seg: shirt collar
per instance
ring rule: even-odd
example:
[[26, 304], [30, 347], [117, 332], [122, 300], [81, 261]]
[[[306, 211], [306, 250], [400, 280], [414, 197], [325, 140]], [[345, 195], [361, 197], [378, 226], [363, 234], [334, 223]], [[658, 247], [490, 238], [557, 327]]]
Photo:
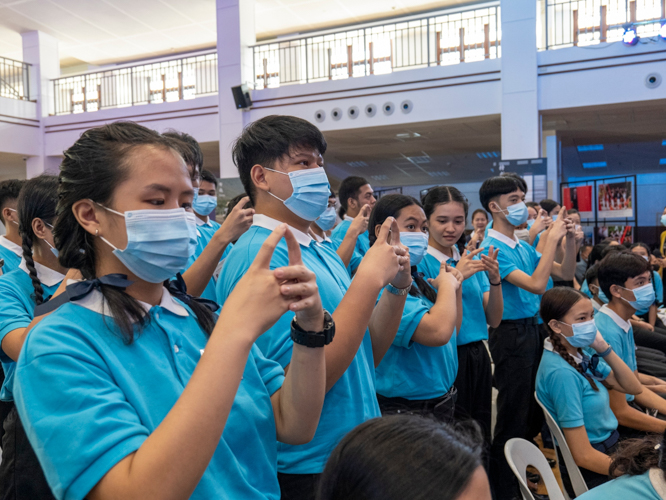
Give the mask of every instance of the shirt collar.
[[439, 250], [429, 245], [427, 251], [428, 254], [432, 256], [440, 262], [448, 262], [449, 260], [453, 260], [456, 262], [460, 260], [460, 254], [457, 248], [454, 246], [451, 247], [453, 255], [453, 257], [449, 257]]
[[[41, 283], [48, 287], [52, 287], [58, 284], [63, 280], [65, 276], [58, 272], [40, 264], [34, 261], [34, 265], [37, 275], [37, 277]], [[19, 267], [21, 270], [30, 275], [26, 262], [24, 258], [22, 258]]]
[[601, 308], [602, 306], [597, 303], [596, 300], [592, 299], [591, 300], [592, 304], [595, 311], [596, 312], [598, 312]]
[[631, 328], [631, 324], [627, 321], [624, 320], [620, 317], [606, 304], [600, 308], [599, 313], [603, 313], [607, 315], [627, 334]]
[[207, 217], [205, 221], [201, 220], [197, 215], [196, 220], [196, 225], [199, 226], [205, 226], [212, 227], [212, 223], [211, 222], [210, 217]]
[[664, 474], [661, 469], [657, 468], [651, 468], [648, 473], [650, 481], [653, 487], [662, 500], [666, 500], [666, 481], [664, 477]]
[[349, 216], [349, 215], [346, 214], [343, 216], [343, 220], [352, 221], [354, 220], [354, 218]]
[[[253, 226], [261, 227], [272, 231], [276, 229], [282, 222], [262, 214], [254, 214], [253, 219]], [[308, 248], [313, 240], [311, 236], [291, 226], [288, 226], [292, 233], [294, 234], [295, 238], [299, 244]]]
[[[551, 352], [554, 352], [554, 349], [552, 343], [547, 337], [544, 341], [544, 349]], [[581, 364], [583, 360], [582, 355], [581, 357], [580, 353], [576, 353], [575, 355], [572, 355], [572, 357], [575, 361], [577, 364]]]
[[8, 239], [3, 235], [4, 236], [0, 236], [0, 246], [4, 247], [11, 251], [15, 254], [20, 257], [22, 257], [23, 253], [22, 251], [22, 247], [14, 243]]
[[[96, 289], [81, 299], [75, 302], [78, 306], [79, 305], [96, 313], [111, 317], [110, 312], [105, 303], [103, 295], [99, 290]], [[163, 288], [161, 301], [158, 306], [178, 316], [185, 317], [189, 315], [187, 309], [176, 301], [171, 295], [166, 288]], [[147, 313], [151, 310], [153, 306], [141, 301], [137, 301]]]
[[493, 229], [489, 229], [488, 233], [488, 237], [491, 237], [506, 244], [512, 249], [514, 249], [520, 240], [514, 235], [513, 239], [512, 239], [497, 231]]
[[316, 233], [312, 232], [311, 231], [311, 236], [317, 243], [328, 242], [332, 242], [332, 241], [329, 237], [325, 235], [324, 238], [319, 237]]

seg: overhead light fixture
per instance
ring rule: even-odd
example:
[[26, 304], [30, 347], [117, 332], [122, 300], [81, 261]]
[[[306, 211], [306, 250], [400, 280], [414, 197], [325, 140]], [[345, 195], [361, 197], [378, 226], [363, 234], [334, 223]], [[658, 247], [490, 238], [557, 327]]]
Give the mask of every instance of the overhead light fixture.
[[659, 160], [659, 164], [662, 165], [666, 165], [666, 158], [662, 158]]
[[421, 136], [419, 133], [413, 132], [410, 132], [406, 133], [400, 133], [396, 134], [396, 138], [405, 140], [403, 139], [417, 138]]
[[583, 168], [587, 169], [592, 168], [602, 168], [607, 167], [607, 163], [604, 161], [600, 161], [602, 162], [587, 162], [582, 164]]
[[358, 160], [360, 161], [354, 161], [346, 162], [348, 166], [355, 168], [366, 167], [368, 166], [367, 162]]
[[666, 23], [662, 25], [659, 32], [659, 36], [663, 39], [666, 39]]
[[632, 26], [626, 28], [622, 37], [622, 42], [627, 45], [632, 46], [638, 43], [639, 39], [636, 28]]

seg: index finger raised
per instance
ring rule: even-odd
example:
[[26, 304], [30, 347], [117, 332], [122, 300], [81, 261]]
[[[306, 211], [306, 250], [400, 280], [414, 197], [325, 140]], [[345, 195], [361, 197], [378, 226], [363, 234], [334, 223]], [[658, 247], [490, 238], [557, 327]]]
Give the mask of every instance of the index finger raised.
[[287, 224], [280, 224], [268, 237], [264, 242], [258, 252], [253, 262], [252, 266], [268, 269], [275, 249], [287, 230]]
[[300, 248], [300, 244], [298, 242], [290, 229], [286, 228], [284, 235], [287, 245], [288, 249], [289, 261], [289, 265], [297, 265], [302, 264], [302, 257]]

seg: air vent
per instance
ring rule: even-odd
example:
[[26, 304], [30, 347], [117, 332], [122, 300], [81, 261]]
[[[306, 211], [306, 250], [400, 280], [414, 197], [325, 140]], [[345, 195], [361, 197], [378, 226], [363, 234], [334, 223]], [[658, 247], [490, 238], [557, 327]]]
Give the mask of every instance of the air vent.
[[369, 165], [364, 161], [349, 161], [351, 162], [346, 162], [348, 166], [355, 168], [366, 167]]

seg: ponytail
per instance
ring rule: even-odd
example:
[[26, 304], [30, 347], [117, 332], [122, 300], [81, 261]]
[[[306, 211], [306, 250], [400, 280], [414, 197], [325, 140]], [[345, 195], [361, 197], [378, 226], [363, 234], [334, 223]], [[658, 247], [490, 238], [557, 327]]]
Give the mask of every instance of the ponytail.
[[[549, 338], [553, 346], [553, 350], [559, 354], [566, 362], [587, 379], [593, 389], [598, 392], [599, 390], [593, 378], [588, 375], [583, 369], [567, 351], [561, 340], [560, 335], [554, 332], [548, 326]], [[580, 348], [577, 352], [581, 353]]]

